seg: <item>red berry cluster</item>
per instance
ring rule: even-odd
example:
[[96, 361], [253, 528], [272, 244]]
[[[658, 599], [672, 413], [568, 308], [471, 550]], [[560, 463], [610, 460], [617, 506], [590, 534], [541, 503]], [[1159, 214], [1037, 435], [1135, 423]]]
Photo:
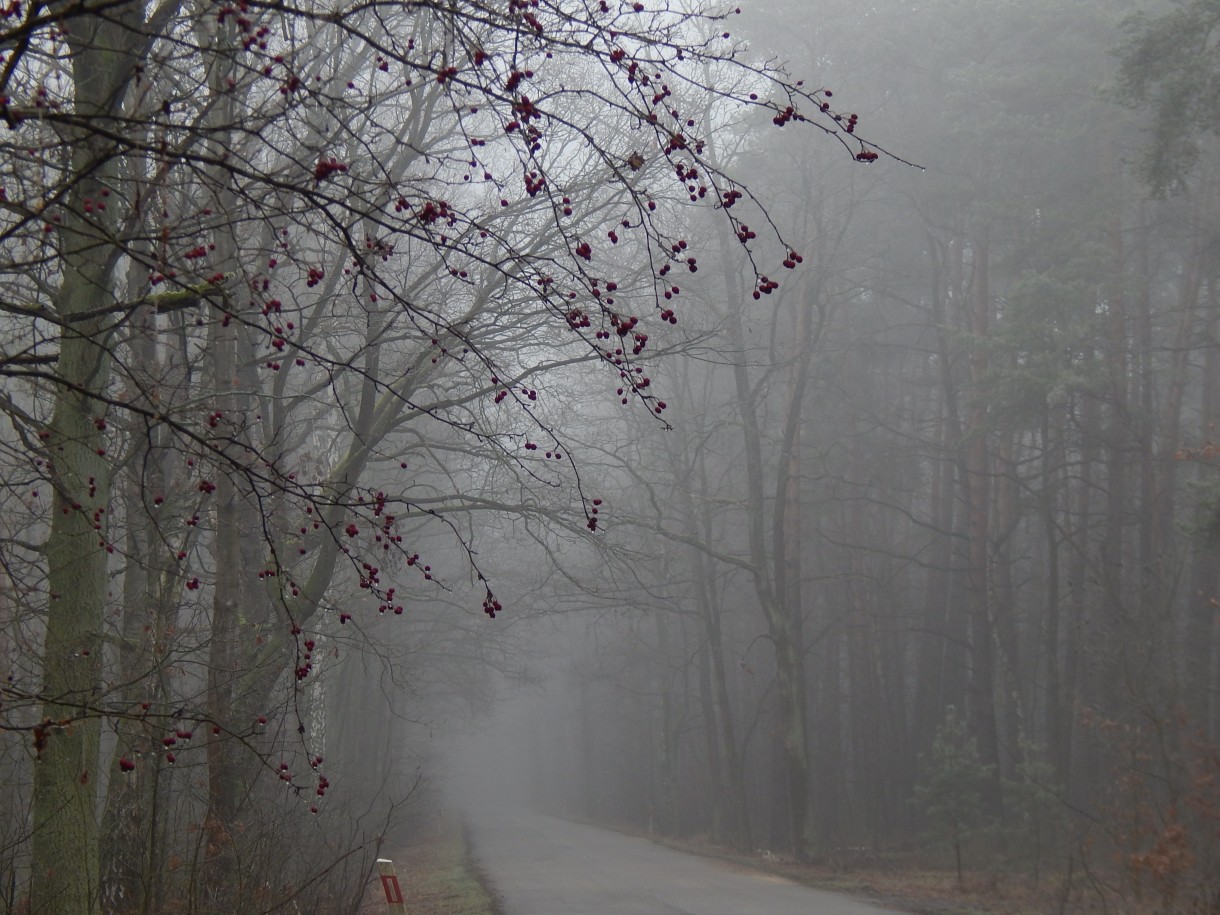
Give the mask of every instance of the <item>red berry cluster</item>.
[[[451, 227], [455, 225], [457, 220], [457, 213], [446, 200], [438, 200], [436, 201], [426, 201], [414, 214], [419, 221], [426, 225], [431, 225], [439, 221], [443, 221]], [[396, 206], [396, 211], [401, 206], [405, 206], [405, 200], [401, 199]]]
[[777, 113], [772, 119], [774, 124], [781, 127], [794, 120], [799, 121], [804, 120], [804, 117], [797, 112], [794, 106], [788, 105]]
[[759, 278], [758, 284], [752, 294], [753, 298], [757, 300], [764, 294], [768, 295], [779, 287], [779, 283], [768, 278], [764, 275]]
[[531, 197], [535, 197], [546, 185], [546, 178], [535, 170], [531, 170], [525, 174], [524, 181], [526, 193]]
[[495, 618], [497, 613], [501, 612], [503, 608], [501, 604], [494, 596], [492, 592], [488, 590], [483, 601], [483, 610], [491, 619]]
[[344, 173], [348, 171], [348, 165], [332, 157], [320, 159], [315, 167], [314, 174], [315, 182], [320, 183], [335, 174]]

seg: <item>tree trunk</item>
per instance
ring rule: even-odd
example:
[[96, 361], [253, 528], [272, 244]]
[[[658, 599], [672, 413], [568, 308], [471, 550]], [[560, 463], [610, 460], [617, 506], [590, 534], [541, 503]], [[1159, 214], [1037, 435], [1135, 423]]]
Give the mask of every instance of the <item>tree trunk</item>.
[[[755, 591], [764, 615], [775, 655], [776, 671], [776, 753], [782, 763], [789, 850], [799, 859], [807, 858], [808, 756], [805, 728], [804, 663], [800, 608], [788, 602], [788, 592], [780, 592], [775, 577], [786, 570], [791, 557], [773, 542], [769, 550], [766, 532], [767, 502], [765, 496], [761, 432], [755, 391], [748, 375], [748, 354], [740, 312], [741, 292], [727, 240], [722, 238], [725, 287], [729, 304], [728, 331], [738, 409], [741, 417], [746, 470], [750, 562]], [[783, 432], [786, 444], [779, 458], [777, 492], [782, 498], [772, 512], [772, 535], [781, 535], [785, 528], [790, 467], [800, 415], [800, 396], [803, 392], [805, 358], [799, 358], [789, 401], [789, 409]], [[801, 346], [801, 357], [808, 357], [809, 347]]]
[[[102, 848], [103, 909], [108, 913], [154, 912], [160, 909], [154, 890], [161, 870], [155, 844], [161, 825], [155, 815], [161, 781], [162, 738], [174, 730], [164, 667], [181, 576], [174, 574], [166, 540], [157, 527], [154, 500], [173, 492], [172, 469], [164, 448], [164, 427], [136, 431], [125, 487], [127, 530], [123, 594], [123, 622], [118, 654], [121, 709], [130, 717], [116, 721], [116, 746], [111, 765], [102, 827], [107, 839]], [[158, 351], [156, 308], [144, 305], [132, 318], [131, 350], [133, 382], [139, 405], [155, 413], [161, 407], [159, 393], [168, 382]], [[143, 760], [143, 764], [128, 776], [121, 761]]]
[[992, 462], [989, 446], [990, 431], [983, 391], [988, 372], [986, 340], [990, 322], [989, 248], [988, 231], [984, 226], [975, 242], [968, 325], [973, 343], [970, 354], [970, 375], [973, 389], [966, 426], [966, 439], [962, 445], [963, 490], [966, 509], [967, 558], [966, 579], [970, 603], [970, 650], [971, 664], [969, 690], [972, 727], [978, 743], [980, 762], [992, 767], [985, 791], [984, 804], [989, 813], [998, 816], [1002, 813], [1002, 803], [995, 701], [995, 642], [989, 560], [989, 508]]
[[929, 502], [933, 538], [924, 593], [924, 615], [916, 694], [915, 748], [918, 755], [930, 753], [935, 732], [944, 719], [946, 706], [957, 703], [964, 690], [964, 673], [969, 667], [965, 649], [969, 640], [955, 587], [954, 542], [962, 521], [955, 497], [958, 461], [956, 452], [962, 433], [955, 366], [956, 356], [946, 312], [946, 285], [955, 270], [948, 270], [945, 262], [952, 252], [931, 233], [927, 232], [927, 248], [931, 262], [931, 320], [936, 332], [936, 350], [940, 399]]
[[[1215, 721], [1217, 705], [1212, 693], [1215, 688], [1213, 669], [1215, 653], [1217, 611], [1220, 604], [1220, 547], [1215, 538], [1220, 536], [1220, 495], [1217, 491], [1217, 474], [1215, 466], [1199, 460], [1195, 465], [1195, 479], [1201, 492], [1212, 491], [1212, 496], [1197, 514], [1197, 525], [1201, 530], [1191, 556], [1185, 632], [1184, 675], [1186, 706], [1193, 723], [1214, 741], [1220, 734]], [[1205, 349], [1202, 374], [1201, 438], [1214, 444], [1220, 444], [1220, 357], [1220, 296], [1214, 278], [1209, 285], [1208, 319], [1202, 336]]]
[[793, 380], [785, 428], [773, 523], [773, 549], [776, 604], [768, 619], [769, 631], [777, 652], [777, 698], [787, 782], [792, 851], [797, 860], [807, 860], [809, 853], [808, 821], [809, 799], [809, 769], [804, 652], [804, 618], [801, 583], [800, 534], [801, 505], [799, 463], [800, 409], [806, 373], [802, 364]]
[[1067, 784], [1071, 770], [1072, 746], [1071, 712], [1073, 704], [1070, 700], [1072, 683], [1065, 676], [1061, 662], [1062, 597], [1059, 524], [1064, 511], [1060, 481], [1064, 460], [1063, 442], [1065, 415], [1064, 403], [1049, 404], [1042, 418], [1042, 455], [1040, 504], [1046, 566], [1044, 644], [1046, 683], [1045, 707], [1047, 746], [1051, 763], [1061, 784]]
[[[751, 830], [743, 764], [737, 739], [735, 718], [727, 681], [720, 600], [711, 587], [714, 571], [710, 561], [704, 557], [699, 563], [697, 595], [706, 639], [719, 743], [723, 750], [727, 797], [725, 807], [727, 814], [727, 833], [731, 845], [741, 850], [749, 849], [751, 844]], [[700, 485], [703, 496], [703, 536], [708, 543], [713, 542], [712, 520], [705, 464], [701, 455], [698, 459]]]
[[994, 540], [992, 582], [994, 628], [1000, 653], [1001, 707], [1003, 726], [1003, 742], [1007, 750], [1001, 761], [1000, 773], [1004, 779], [1015, 780], [1022, 757], [1024, 740], [1029, 736], [1026, 700], [1022, 687], [1028, 678], [1023, 667], [1016, 588], [1013, 578], [1012, 542], [1020, 521], [1017, 504], [1020, 481], [1017, 475], [1014, 436], [1010, 433], [1001, 437], [995, 458], [994, 513]]
[[[45, 545], [49, 593], [43, 654], [43, 709], [47, 737], [34, 775], [31, 904], [34, 914], [81, 915], [98, 912], [100, 902], [97, 804], [100, 728], [99, 713], [103, 616], [109, 589], [107, 528], [112, 469], [106, 450], [104, 397], [111, 377], [112, 318], [83, 316], [113, 302], [113, 269], [121, 250], [113, 243], [116, 206], [107, 211], [86, 212], [85, 202], [99, 198], [114, 182], [119, 170], [112, 143], [103, 133], [69, 127], [64, 140], [71, 144], [71, 182], [64, 202], [60, 244], [63, 279], [56, 304], [61, 320], [54, 409], [46, 445], [54, 491], [50, 529]], [[100, 16], [75, 18], [67, 38], [72, 52], [72, 76], [77, 116], [87, 124], [91, 118], [105, 122], [120, 111], [127, 84], [135, 71], [137, 49], [143, 45], [138, 6], [127, 5]]]

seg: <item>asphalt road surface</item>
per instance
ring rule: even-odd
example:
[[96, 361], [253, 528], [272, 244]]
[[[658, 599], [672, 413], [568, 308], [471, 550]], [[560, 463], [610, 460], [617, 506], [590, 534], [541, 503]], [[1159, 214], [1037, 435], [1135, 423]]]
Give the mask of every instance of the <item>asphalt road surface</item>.
[[532, 813], [483, 810], [471, 811], [468, 818], [474, 861], [486, 874], [505, 915], [881, 915], [896, 912], [834, 893], [808, 888], [779, 877], [738, 867], [721, 861], [677, 852], [642, 839]]

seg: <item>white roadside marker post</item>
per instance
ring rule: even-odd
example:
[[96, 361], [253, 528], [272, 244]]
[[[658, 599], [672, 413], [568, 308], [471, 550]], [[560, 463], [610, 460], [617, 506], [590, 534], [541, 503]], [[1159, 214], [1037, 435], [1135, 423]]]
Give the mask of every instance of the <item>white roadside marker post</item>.
[[392, 860], [379, 857], [376, 862], [389, 910], [394, 915], [407, 915], [407, 910], [397, 875]]

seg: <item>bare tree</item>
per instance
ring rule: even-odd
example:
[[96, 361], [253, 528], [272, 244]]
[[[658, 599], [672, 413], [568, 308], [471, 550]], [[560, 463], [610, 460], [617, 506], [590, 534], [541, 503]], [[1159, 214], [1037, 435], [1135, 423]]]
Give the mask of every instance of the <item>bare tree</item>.
[[[351, 619], [329, 599], [338, 576], [350, 576], [380, 613], [401, 614], [407, 582], [431, 586], [438, 576], [408, 537], [422, 520], [442, 526], [473, 569], [489, 617], [503, 609], [474, 556], [462, 517], [473, 511], [532, 512], [528, 499], [479, 494], [471, 482], [490, 461], [522, 489], [574, 484], [581, 523], [594, 532], [599, 517], [570, 450], [542, 407], [566, 365], [603, 364], [628, 398], [659, 415], [665, 410], [639, 360], [651, 336], [677, 320], [669, 300], [699, 261], [670, 216], [675, 202], [719, 208], [735, 232], [731, 202], [747, 192], [712, 163], [698, 124], [677, 99], [692, 85], [730, 105], [763, 109], [780, 125], [802, 121], [838, 138], [854, 157], [875, 158], [822, 93], [752, 60], [724, 29], [734, 12], [692, 11], [663, 3], [425, 3], [327, 8], [241, 1], [205, 8], [169, 0], [159, 5], [12, 7], [3, 22], [0, 112], [8, 126], [3, 171], [3, 373], [9, 384], [6, 495], [32, 505], [45, 542], [8, 569], [11, 587], [43, 631], [39, 668], [5, 684], [5, 728], [24, 728], [35, 754], [29, 875], [34, 912], [142, 911], [152, 904], [153, 834], [136, 828], [154, 800], [161, 767], [206, 746], [205, 861], [217, 905], [244, 886], [235, 847], [259, 771], [321, 797], [327, 784], [290, 699], [313, 672], [319, 633]], [[121, 732], [109, 778], [108, 823], [121, 824], [101, 874], [96, 799], [106, 780], [101, 741], [107, 719]], [[275, 765], [266, 739], [273, 706], [298, 719], [301, 766]], [[733, 91], [702, 82], [711, 64], [743, 74]], [[382, 487], [363, 483], [374, 466]]]

